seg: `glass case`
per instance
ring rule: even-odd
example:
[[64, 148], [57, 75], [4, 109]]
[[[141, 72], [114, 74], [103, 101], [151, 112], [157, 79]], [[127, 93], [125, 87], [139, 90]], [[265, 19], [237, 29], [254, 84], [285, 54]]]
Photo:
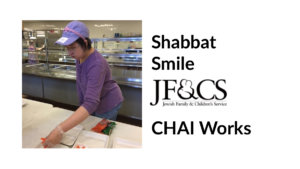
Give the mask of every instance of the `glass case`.
[[[62, 31], [60, 30], [36, 30], [32, 31], [22, 31], [22, 53], [23, 73], [49, 77], [76, 80], [76, 74], [75, 59], [71, 58], [66, 50], [63, 46], [57, 45], [54, 42], [61, 37]], [[92, 38], [92, 46], [102, 54], [108, 62], [111, 68], [113, 79], [117, 81], [120, 84], [134, 87], [141, 88], [142, 78], [142, 40], [141, 35], [137, 37], [126, 37], [104, 38]]]
[[103, 38], [91, 39], [93, 43], [94, 48], [100, 52], [105, 58], [108, 62], [111, 68], [113, 78], [121, 84], [136, 85], [141, 86], [142, 76], [142, 37], [118, 37], [116, 38]]

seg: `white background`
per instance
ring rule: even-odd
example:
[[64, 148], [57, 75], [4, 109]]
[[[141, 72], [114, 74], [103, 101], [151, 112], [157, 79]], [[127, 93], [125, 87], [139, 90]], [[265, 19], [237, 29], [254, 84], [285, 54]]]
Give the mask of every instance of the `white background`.
[[[300, 137], [299, 108], [300, 83], [299, 72], [299, 46], [300, 42], [299, 7], [295, 1], [212, 1], [208, 2], [194, 1], [122, 1], [118, 2], [84, 1], [59, 1], [53, 0], [44, 2], [40, 1], [6, 1], [1, 3], [1, 97], [1, 137], [0, 141], [1, 151], [1, 168], [55, 168], [182, 168], [299, 168]], [[26, 19], [51, 20], [63, 19], [94, 20], [143, 20], [143, 148], [133, 150], [129, 149], [119, 150], [101, 149], [91, 150], [56, 150], [22, 149], [21, 112], [21, 76], [21, 22]], [[228, 107], [175, 107], [163, 108], [159, 106], [153, 107], [148, 104], [154, 100], [153, 79], [160, 78], [184, 78], [196, 80], [205, 78], [218, 79], [222, 78], [226, 79], [227, 99]], [[195, 135], [154, 135], [151, 130], [151, 125], [156, 121], [196, 121], [206, 121], [208, 120], [228, 124], [238, 121], [239, 123], [251, 125], [252, 134], [247, 136], [223, 135], [205, 136], [198, 134], [195, 129]], [[188, 36], [192, 34], [200, 38], [205, 38], [213, 36], [217, 39], [215, 50], [203, 50], [153, 49], [151, 39], [154, 34], [167, 36], [171, 38], [179, 38], [181, 34]], [[188, 59], [192, 59], [195, 64], [195, 71], [153, 71], [151, 59], [156, 55], [166, 59], [183, 55]]]

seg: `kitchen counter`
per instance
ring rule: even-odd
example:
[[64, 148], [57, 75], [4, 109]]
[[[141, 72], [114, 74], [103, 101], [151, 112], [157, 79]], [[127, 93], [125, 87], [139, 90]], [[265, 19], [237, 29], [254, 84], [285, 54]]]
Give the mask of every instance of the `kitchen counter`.
[[[52, 105], [27, 99], [23, 99], [22, 118], [22, 129], [23, 127], [22, 136], [22, 148], [41, 148], [41, 142], [40, 138], [45, 137], [60, 123], [67, 118], [74, 112], [69, 110], [53, 107]], [[121, 147], [128, 148], [137, 148], [141, 147], [142, 143], [142, 129], [143, 128], [119, 122], [116, 122], [116, 126], [109, 137], [105, 148], [117, 148]], [[87, 133], [91, 132], [90, 129], [94, 127], [102, 119], [94, 116], [90, 116], [78, 125], [83, 129], [79, 135], [83, 133]], [[71, 148], [73, 145], [67, 147], [62, 145], [56, 147], [59, 148]], [[94, 139], [92, 138], [89, 137], [89, 139]]]

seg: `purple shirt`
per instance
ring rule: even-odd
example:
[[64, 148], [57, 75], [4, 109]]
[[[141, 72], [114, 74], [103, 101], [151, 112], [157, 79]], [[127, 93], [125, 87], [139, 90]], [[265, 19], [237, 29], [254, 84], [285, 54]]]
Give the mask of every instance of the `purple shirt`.
[[119, 87], [116, 82], [117, 81], [112, 80], [111, 72], [109, 66], [107, 62], [104, 58], [99, 52], [95, 50], [81, 65], [77, 59], [76, 64], [76, 83], [80, 104], [82, 106], [91, 114], [95, 113], [99, 114], [110, 111], [112, 109], [116, 106], [123, 101], [122, 93]]

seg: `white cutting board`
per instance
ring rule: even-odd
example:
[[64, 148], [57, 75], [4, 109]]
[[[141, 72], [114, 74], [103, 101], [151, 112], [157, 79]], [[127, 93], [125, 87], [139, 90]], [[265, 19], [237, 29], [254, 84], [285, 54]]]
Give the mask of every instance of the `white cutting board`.
[[76, 148], [77, 145], [84, 146], [86, 148], [106, 148], [108, 144], [109, 138], [107, 135], [96, 133], [91, 131], [87, 131], [83, 130], [78, 137], [73, 147], [74, 148]]
[[53, 109], [53, 106], [50, 104], [48, 104], [40, 102], [30, 100], [26, 99], [22, 99], [22, 101], [24, 106], [22, 108], [22, 128], [24, 128], [30, 125], [39, 118], [42, 117]]
[[[36, 114], [36, 117], [31, 114], [28, 118], [32, 117], [32, 121], [26, 125], [23, 124], [22, 137], [22, 147], [25, 148], [33, 148], [37, 147], [40, 143], [41, 142], [40, 138], [42, 137], [46, 137], [53, 129], [63, 121], [69, 117], [69, 116], [74, 112], [63, 109], [57, 108], [53, 108], [50, 110], [45, 110], [45, 112]], [[66, 145], [73, 145], [77, 137], [80, 132], [79, 130], [82, 130], [82, 126], [76, 126], [72, 131], [72, 129], [64, 134], [63, 141]]]
[[[38, 127], [31, 126], [24, 129], [23, 130], [22, 137], [23, 135], [22, 146], [24, 148], [33, 148], [38, 147], [41, 142], [40, 138], [45, 137], [51, 132], [55, 125], [53, 125], [50, 127], [46, 124], [43, 125], [39, 125]], [[72, 129], [65, 133], [64, 134], [62, 138], [61, 143], [68, 146], [72, 146], [75, 142], [83, 127], [81, 125], [77, 125]]]

